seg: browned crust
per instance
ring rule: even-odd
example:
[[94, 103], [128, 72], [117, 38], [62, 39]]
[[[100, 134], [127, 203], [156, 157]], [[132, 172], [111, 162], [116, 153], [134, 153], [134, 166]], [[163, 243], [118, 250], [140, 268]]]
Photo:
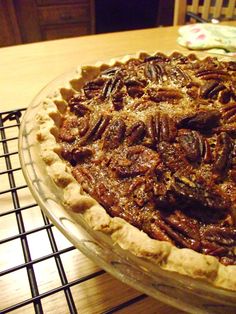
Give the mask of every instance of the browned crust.
[[[178, 273], [209, 282], [214, 286], [236, 291], [236, 266], [225, 266], [218, 261], [215, 257], [201, 254], [189, 249], [180, 249], [167, 242], [152, 239], [145, 233], [120, 218], [113, 218], [109, 216], [103, 207], [87, 194], [83, 192], [81, 187], [71, 174], [71, 171], [66, 162], [60, 158], [60, 147], [57, 141], [57, 137], [59, 130], [60, 122], [67, 109], [67, 100], [77, 91], [83, 86], [84, 82], [93, 78], [101, 71], [109, 66], [113, 66], [118, 63], [124, 63], [130, 60], [131, 56], [126, 56], [120, 60], [112, 60], [106, 64], [101, 63], [94, 66], [85, 66], [78, 70], [77, 77], [72, 80], [65, 86], [60, 88], [60, 92], [53, 97], [47, 99], [43, 102], [41, 111], [37, 116], [37, 122], [39, 130], [37, 134], [37, 139], [40, 145], [41, 156], [46, 166], [48, 174], [57, 186], [62, 189], [63, 193], [64, 205], [68, 210], [82, 214], [85, 220], [92, 229], [106, 233], [111, 238], [114, 243], [119, 245], [122, 249], [127, 250], [135, 255], [149, 260], [156, 264], [160, 265], [162, 269]], [[143, 52], [138, 54], [135, 58], [142, 56], [149, 55]]]

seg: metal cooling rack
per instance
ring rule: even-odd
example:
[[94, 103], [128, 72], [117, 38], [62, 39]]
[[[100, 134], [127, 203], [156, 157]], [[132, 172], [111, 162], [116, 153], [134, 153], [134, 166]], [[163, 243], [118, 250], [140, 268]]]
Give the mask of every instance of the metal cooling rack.
[[[53, 230], [54, 226], [50, 222], [46, 216], [41, 212], [42, 224], [32, 229], [27, 229], [24, 214], [38, 205], [33, 202], [30, 204], [22, 205], [20, 192], [28, 189], [27, 184], [18, 184], [15, 179], [16, 172], [21, 170], [19, 162], [17, 166], [13, 165], [12, 158], [18, 158], [17, 144], [19, 127], [22, 114], [25, 110], [24, 108], [19, 110], [0, 112], [0, 144], [1, 146], [0, 165], [4, 165], [4, 170], [0, 169], [0, 201], [9, 198], [12, 207], [6, 209], [0, 205], [0, 227], [4, 222], [4, 218], [12, 216], [16, 219], [17, 229], [17, 233], [13, 235], [3, 236], [0, 240], [0, 244], [5, 246], [9, 245], [15, 240], [20, 241], [20, 245], [23, 253], [23, 262], [3, 270], [0, 269], [0, 282], [6, 276], [10, 274], [14, 276], [22, 269], [26, 271], [28, 282], [30, 289], [30, 297], [24, 299], [19, 302], [13, 301], [18, 298], [12, 297], [12, 303], [1, 309], [4, 300], [0, 296], [0, 313], [20, 312], [28, 306], [31, 305], [35, 313], [44, 313], [43, 300], [47, 297], [55, 294], [59, 292], [63, 292], [67, 303], [69, 313], [77, 313], [80, 311], [71, 290], [75, 286], [90, 280], [96, 277], [102, 276], [105, 272], [99, 269], [87, 275], [83, 275], [75, 280], [69, 280], [66, 273], [62, 257], [69, 252], [75, 250], [75, 247], [69, 245], [63, 249], [59, 249]], [[54, 259], [60, 280], [61, 285], [42, 293], [40, 291], [35, 272], [35, 266], [41, 262], [49, 260]], [[51, 253], [46, 255], [42, 252], [38, 258], [32, 258], [31, 249], [29, 243], [29, 236], [45, 230], [51, 247]], [[142, 294], [102, 312], [104, 313], [114, 313], [142, 300], [147, 296]], [[9, 186], [7, 189], [1, 187], [1, 176], [8, 176]], [[14, 296], [14, 280], [8, 289]], [[13, 151], [9, 149], [10, 143], [16, 142]], [[11, 137], [7, 136], [10, 130]]]

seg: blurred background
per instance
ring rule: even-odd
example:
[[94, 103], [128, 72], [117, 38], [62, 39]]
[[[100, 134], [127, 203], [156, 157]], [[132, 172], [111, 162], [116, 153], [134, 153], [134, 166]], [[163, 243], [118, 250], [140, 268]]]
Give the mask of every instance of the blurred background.
[[90, 34], [111, 32], [171, 25], [173, 20], [174, 0], [0, 0], [0, 27], [1, 31], [0, 38], [0, 47], [8, 46], [18, 44], [28, 43]]

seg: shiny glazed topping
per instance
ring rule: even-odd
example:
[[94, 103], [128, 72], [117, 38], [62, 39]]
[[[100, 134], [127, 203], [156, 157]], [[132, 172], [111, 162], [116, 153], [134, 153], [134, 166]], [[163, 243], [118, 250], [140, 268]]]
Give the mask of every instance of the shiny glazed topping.
[[236, 264], [236, 106], [236, 62], [219, 62], [216, 58], [208, 57], [203, 60], [198, 60], [195, 55], [185, 56], [175, 53], [169, 57], [160, 53], [153, 56], [142, 55], [139, 59], [132, 59], [125, 64], [117, 64], [111, 68], [107, 68], [96, 77], [84, 85], [83, 89], [69, 100], [67, 113], [60, 129], [59, 141], [62, 148], [61, 156], [70, 163], [73, 175], [86, 191], [100, 203], [111, 216], [118, 216], [145, 232], [153, 239], [168, 241], [181, 248], [189, 248], [205, 254], [216, 256], [225, 265]]

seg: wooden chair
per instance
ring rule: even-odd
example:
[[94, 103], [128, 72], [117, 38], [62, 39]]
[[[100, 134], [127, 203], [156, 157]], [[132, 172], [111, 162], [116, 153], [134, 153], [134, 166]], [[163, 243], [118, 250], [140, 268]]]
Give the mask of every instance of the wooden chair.
[[236, 0], [202, 0], [204, 1], [196, 0], [175, 0], [174, 14], [174, 18], [173, 25], [183, 25], [186, 23], [186, 19], [187, 13], [192, 13], [197, 17], [196, 20], [204, 21], [209, 22], [213, 19], [227, 20], [232, 19], [236, 17]]

